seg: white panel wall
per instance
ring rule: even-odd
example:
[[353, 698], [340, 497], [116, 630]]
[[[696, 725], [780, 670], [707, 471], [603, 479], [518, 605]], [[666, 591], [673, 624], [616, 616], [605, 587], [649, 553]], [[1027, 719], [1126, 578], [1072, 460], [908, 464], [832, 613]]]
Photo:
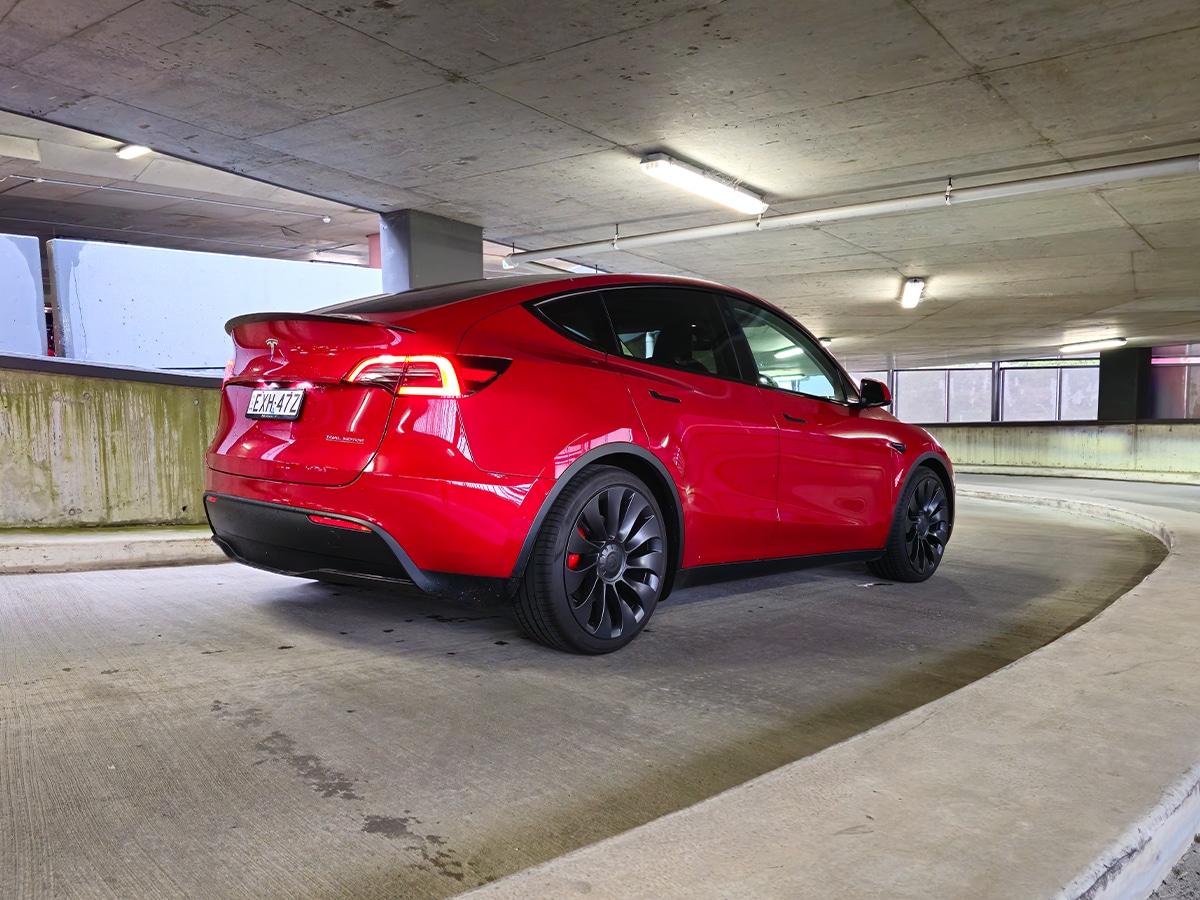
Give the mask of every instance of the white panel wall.
[[231, 342], [222, 325], [229, 319], [247, 312], [300, 311], [381, 292], [381, 271], [359, 267], [276, 260], [71, 240], [49, 241], [52, 289], [60, 338], [57, 355], [76, 359], [145, 368], [222, 370], [231, 353]]
[[0, 234], [0, 353], [7, 353], [45, 356], [47, 351], [46, 340], [45, 303], [38, 241], [36, 237]]

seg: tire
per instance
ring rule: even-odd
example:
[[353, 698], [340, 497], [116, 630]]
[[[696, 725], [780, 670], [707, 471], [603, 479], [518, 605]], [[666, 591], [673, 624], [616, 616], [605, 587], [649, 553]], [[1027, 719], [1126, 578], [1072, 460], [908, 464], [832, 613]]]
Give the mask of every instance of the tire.
[[516, 617], [528, 636], [557, 649], [586, 654], [601, 654], [618, 650], [633, 640], [649, 620], [664, 590], [667, 559], [666, 530], [659, 505], [646, 484], [625, 470], [608, 466], [594, 466], [584, 470], [556, 499], [539, 532], [513, 603]]
[[908, 481], [897, 505], [883, 556], [867, 563], [869, 570], [880, 577], [899, 582], [922, 582], [931, 577], [939, 565], [952, 528], [952, 521], [948, 498], [942, 481], [930, 468], [921, 467]]

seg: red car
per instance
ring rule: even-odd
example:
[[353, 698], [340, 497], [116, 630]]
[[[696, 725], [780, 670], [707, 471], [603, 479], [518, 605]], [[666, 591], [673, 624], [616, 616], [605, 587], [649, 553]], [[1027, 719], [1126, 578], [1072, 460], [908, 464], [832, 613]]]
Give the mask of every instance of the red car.
[[817, 340], [784, 314], [752, 296], [713, 284], [663, 276], [507, 277], [362, 299], [305, 313], [260, 313], [228, 322], [236, 353], [224, 383], [218, 429], [207, 455], [206, 510], [216, 541], [232, 559], [260, 568], [314, 579], [412, 583], [432, 594], [475, 603], [510, 603], [527, 634], [552, 647], [586, 653], [610, 652], [632, 641], [673, 586], [858, 558], [888, 580], [925, 581], [937, 568], [953, 526], [953, 467], [929, 433], [891, 417], [887, 386], [867, 379], [857, 387]]

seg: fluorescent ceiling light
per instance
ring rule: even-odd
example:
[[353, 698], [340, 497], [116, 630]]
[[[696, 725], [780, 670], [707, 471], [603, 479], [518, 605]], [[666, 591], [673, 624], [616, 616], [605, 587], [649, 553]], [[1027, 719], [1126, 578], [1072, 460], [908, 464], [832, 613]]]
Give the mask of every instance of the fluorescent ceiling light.
[[1071, 354], [1086, 353], [1118, 348], [1124, 346], [1128, 341], [1124, 338], [1114, 338], [1063, 345], [1059, 349], [1061, 354]]
[[705, 171], [675, 159], [664, 153], [653, 153], [644, 158], [640, 164], [642, 171], [647, 174], [697, 195], [750, 215], [761, 215], [769, 207], [760, 196], [731, 183], [718, 173]]
[[901, 307], [908, 309], [915, 308], [922, 299], [925, 282], [923, 278], [914, 277], [907, 279], [904, 285], [901, 297]]
[[779, 351], [774, 354], [774, 358], [779, 359], [785, 359], [795, 357], [800, 355], [804, 355], [804, 349], [797, 346], [793, 346]]
[[829, 347], [833, 342], [833, 338], [829, 337], [819, 337], [818, 340], [821, 345], [825, 347]]
[[120, 147], [116, 152], [117, 156], [122, 159], [133, 159], [144, 155], [151, 152], [151, 148], [145, 146], [133, 144], [127, 144]]

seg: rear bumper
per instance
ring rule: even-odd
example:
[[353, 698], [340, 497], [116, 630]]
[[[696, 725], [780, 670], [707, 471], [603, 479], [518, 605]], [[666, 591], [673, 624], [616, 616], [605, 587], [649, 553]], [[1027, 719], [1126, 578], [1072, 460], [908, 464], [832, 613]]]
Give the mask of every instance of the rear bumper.
[[[491, 605], [504, 602], [515, 593], [517, 578], [459, 574], [420, 569], [394, 537], [374, 523], [356, 517], [250, 499], [210, 491], [205, 494], [205, 510], [217, 544], [232, 560], [273, 572], [308, 578], [362, 582], [411, 584], [432, 595], [477, 605]], [[316, 523], [309, 516], [331, 517], [358, 528]]]

